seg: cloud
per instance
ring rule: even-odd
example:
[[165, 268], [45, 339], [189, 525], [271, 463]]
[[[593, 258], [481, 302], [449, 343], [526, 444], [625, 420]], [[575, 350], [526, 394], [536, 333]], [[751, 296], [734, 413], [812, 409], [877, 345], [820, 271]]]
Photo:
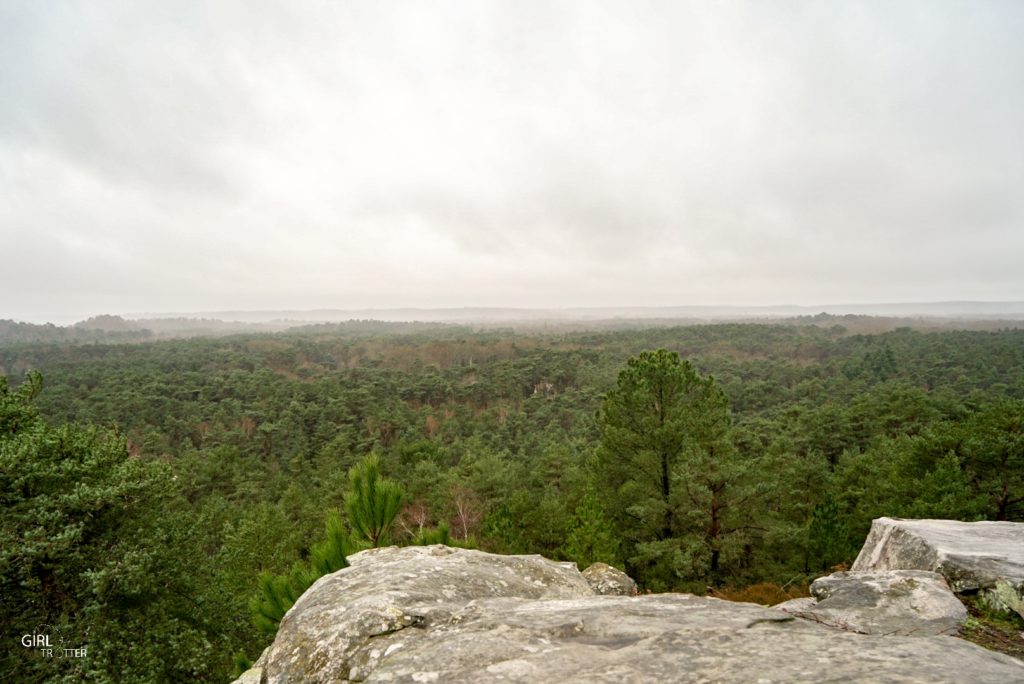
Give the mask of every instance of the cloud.
[[524, 306], [805, 303], [915, 299], [1024, 299], [1024, 278], [1014, 256], [1024, 253], [1024, 162], [1023, 9], [1012, 3], [623, 3], [288, 3], [5, 4], [0, 17], [0, 248], [9, 267], [0, 272], [1, 315], [28, 318], [140, 310], [483, 305]]

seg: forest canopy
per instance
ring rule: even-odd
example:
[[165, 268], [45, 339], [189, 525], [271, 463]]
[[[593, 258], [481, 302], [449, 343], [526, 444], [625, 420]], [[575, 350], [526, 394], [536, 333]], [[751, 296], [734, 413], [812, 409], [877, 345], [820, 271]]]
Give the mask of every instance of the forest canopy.
[[[585, 565], [599, 560], [626, 568], [646, 589], [699, 592], [766, 582], [790, 586], [852, 560], [875, 516], [1024, 520], [1024, 330], [921, 332], [903, 328], [879, 334], [853, 334], [831, 321], [797, 325], [731, 324], [547, 333], [446, 326], [400, 328], [325, 326], [283, 333], [118, 343], [102, 338], [17, 343], [0, 348], [0, 468], [3, 622], [11, 640], [38, 624], [56, 625], [90, 649], [89, 659], [56, 663], [8, 653], [0, 672], [32, 681], [83, 676], [138, 681], [224, 681], [238, 662], [257, 657], [270, 638], [250, 614], [262, 580], [315, 566], [332, 538], [336, 547], [440, 540], [505, 553], [536, 553]], [[390, 483], [379, 512], [358, 499], [369, 479]]]

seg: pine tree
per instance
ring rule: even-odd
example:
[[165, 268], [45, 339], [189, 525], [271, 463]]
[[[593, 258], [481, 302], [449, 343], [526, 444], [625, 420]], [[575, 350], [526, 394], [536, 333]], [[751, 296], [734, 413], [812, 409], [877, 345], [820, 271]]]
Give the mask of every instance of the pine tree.
[[619, 541], [593, 487], [588, 487], [575, 511], [574, 520], [569, 532], [565, 550], [567, 556], [578, 564], [581, 570], [596, 562], [602, 562], [612, 565], [619, 565]]
[[288, 574], [277, 575], [267, 572], [260, 573], [258, 580], [258, 593], [250, 602], [250, 610], [255, 624], [260, 630], [270, 634], [275, 634], [282, 618], [316, 578], [311, 571], [300, 562], [296, 562]]
[[340, 513], [332, 511], [328, 514], [325, 527], [325, 540], [312, 547], [310, 567], [296, 561], [289, 573], [279, 576], [265, 571], [259, 575], [257, 595], [250, 601], [249, 607], [255, 624], [260, 630], [270, 634], [276, 633], [281, 620], [302, 594], [320, 577], [349, 566], [346, 557], [351, 547]]
[[757, 461], [740, 455], [731, 440], [731, 413], [724, 393], [711, 377], [702, 377], [688, 361], [681, 360], [677, 353], [661, 349], [631, 358], [618, 377], [617, 386], [606, 394], [599, 416], [601, 442], [597, 452], [600, 473], [608, 492], [607, 509], [624, 536], [627, 570], [647, 587], [660, 591], [691, 583], [721, 582], [726, 563], [737, 563], [747, 540], [760, 526], [754, 523], [755, 506], [771, 485], [760, 480]]
[[383, 478], [380, 471], [380, 460], [378, 454], [372, 454], [349, 471], [350, 487], [345, 499], [346, 509], [353, 534], [376, 548], [388, 544], [391, 529], [400, 511], [405, 492], [399, 484]]
[[424, 528], [413, 540], [411, 544], [421, 546], [439, 544], [451, 546], [455, 545], [451, 538], [449, 525], [445, 522], [441, 522], [436, 528]]
[[313, 547], [311, 555], [311, 565], [317, 577], [332, 573], [348, 566], [347, 556], [351, 549], [347, 531], [340, 515], [337, 511], [331, 511], [328, 515], [326, 523], [325, 540]]
[[815, 506], [808, 527], [808, 543], [810, 554], [816, 561], [820, 561], [820, 568], [822, 572], [843, 560], [847, 549], [847, 528], [840, 516], [838, 504], [832, 496], [828, 495], [825, 500]]

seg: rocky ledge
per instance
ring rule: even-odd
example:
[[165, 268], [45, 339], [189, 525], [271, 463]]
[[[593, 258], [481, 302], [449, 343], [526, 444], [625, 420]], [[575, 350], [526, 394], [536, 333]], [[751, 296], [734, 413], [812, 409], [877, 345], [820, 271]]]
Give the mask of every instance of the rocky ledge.
[[977, 593], [996, 608], [1002, 610], [1014, 610], [1024, 616], [1024, 524], [1011, 522], [963, 522], [951, 520], [910, 520], [894, 518], [880, 518], [875, 520], [859, 555], [851, 569], [855, 571], [885, 571], [910, 569], [929, 570], [941, 574], [955, 593]]
[[350, 567], [319, 579], [286, 615], [274, 642], [239, 682], [626, 682], [816, 682], [827, 681], [960, 682], [969, 676], [972, 683], [1024, 681], [1024, 663], [948, 636], [895, 636], [839, 631], [817, 620], [799, 619], [776, 609], [680, 594], [632, 596], [633, 586], [604, 567], [591, 571], [591, 582], [570, 563], [557, 563], [538, 556], [504, 556], [442, 546], [375, 549], [351, 556]]
[[775, 607], [801, 618], [813, 620], [838, 629], [866, 634], [928, 636], [944, 634], [956, 635], [967, 616], [967, 609], [950, 590], [942, 576], [934, 572], [914, 570], [867, 572], [841, 572], [815, 580], [810, 587], [813, 598], [792, 600]]

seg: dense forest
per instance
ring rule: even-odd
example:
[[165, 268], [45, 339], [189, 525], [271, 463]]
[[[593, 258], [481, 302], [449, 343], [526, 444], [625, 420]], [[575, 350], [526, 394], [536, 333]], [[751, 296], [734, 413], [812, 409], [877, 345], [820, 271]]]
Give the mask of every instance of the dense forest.
[[[56, 626], [74, 646], [88, 646], [89, 658], [50, 660], [8, 650], [0, 674], [6, 680], [224, 681], [269, 643], [272, 631], [253, 614], [261, 585], [305, 567], [337, 568], [327, 556], [376, 543], [421, 543], [437, 539], [503, 553], [535, 553], [585, 565], [600, 560], [625, 568], [647, 591], [719, 592], [764, 581], [791, 588], [853, 559], [874, 517], [884, 516], [1024, 520], [1024, 330], [854, 333], [830, 318], [795, 325], [729, 324], [549, 333], [362, 322], [313, 326], [281, 333], [123, 343], [94, 335], [0, 346], [0, 496], [3, 502], [0, 600], [7, 643], [40, 624]], [[397, 518], [387, 531], [365, 532], [358, 523], [358, 493], [369, 477], [390, 487]]]

